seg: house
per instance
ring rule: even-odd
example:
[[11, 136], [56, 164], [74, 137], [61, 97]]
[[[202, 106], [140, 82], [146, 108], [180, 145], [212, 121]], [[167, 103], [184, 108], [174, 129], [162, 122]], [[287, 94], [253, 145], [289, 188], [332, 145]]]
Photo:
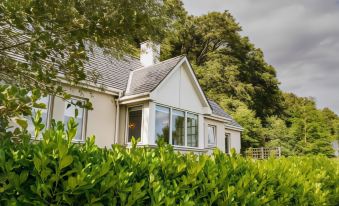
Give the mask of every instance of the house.
[[[85, 66], [87, 72], [96, 72], [100, 74], [97, 84], [86, 84], [86, 90], [82, 90], [77, 87], [72, 87], [65, 85], [65, 89], [73, 96], [70, 101], [91, 101], [94, 110], [86, 110], [80, 107], [76, 120], [79, 124], [77, 135], [74, 141], [79, 142], [84, 141], [86, 136], [94, 134], [96, 138], [96, 144], [101, 147], [109, 147], [113, 144], [129, 145], [133, 137], [140, 137], [139, 146], [155, 146], [158, 138], [163, 138], [165, 142], [173, 145], [176, 150], [183, 151], [192, 151], [198, 153], [207, 153], [216, 147], [227, 153], [233, 148], [240, 153], [240, 139], [242, 127], [216, 103], [207, 99], [199, 84], [188, 60], [185, 56], [180, 56], [159, 62], [160, 46], [149, 41], [141, 44], [141, 53], [140, 60], [133, 57], [125, 57], [119, 60], [103, 52], [102, 48], [94, 48], [94, 52], [89, 54], [89, 60]], [[74, 116], [75, 106], [67, 106], [69, 103], [58, 97], [46, 97], [41, 100], [49, 106], [43, 112], [43, 120], [48, 126], [51, 118], [67, 122], [69, 118]], [[102, 85], [104, 90], [100, 89]]]

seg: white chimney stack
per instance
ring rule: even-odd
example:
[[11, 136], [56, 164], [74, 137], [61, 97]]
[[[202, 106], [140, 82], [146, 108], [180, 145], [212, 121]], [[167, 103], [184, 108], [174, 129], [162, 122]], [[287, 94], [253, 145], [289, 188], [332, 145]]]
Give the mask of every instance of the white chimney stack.
[[141, 42], [140, 60], [141, 64], [145, 67], [153, 65], [159, 62], [160, 60], [160, 44], [150, 41], [146, 41], [142, 43]]

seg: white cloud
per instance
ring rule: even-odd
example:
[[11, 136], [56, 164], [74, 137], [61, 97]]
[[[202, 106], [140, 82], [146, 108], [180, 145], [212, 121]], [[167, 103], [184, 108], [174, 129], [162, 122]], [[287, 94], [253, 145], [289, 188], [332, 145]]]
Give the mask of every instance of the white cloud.
[[186, 8], [191, 14], [200, 15], [212, 11], [220, 11], [229, 10], [243, 28], [243, 35], [249, 36], [250, 40], [258, 47], [264, 51], [265, 57], [268, 63], [272, 64], [277, 70], [279, 80], [282, 82], [281, 87], [284, 91], [293, 92], [302, 96], [313, 96], [317, 101], [319, 107], [330, 107], [339, 114], [339, 0], [333, 0], [243, 0], [183, 0]]

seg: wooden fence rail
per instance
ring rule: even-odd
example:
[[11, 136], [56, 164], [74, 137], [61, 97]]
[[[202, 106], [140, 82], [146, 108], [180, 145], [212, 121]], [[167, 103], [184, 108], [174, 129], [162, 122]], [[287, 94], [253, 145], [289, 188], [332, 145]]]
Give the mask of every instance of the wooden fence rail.
[[267, 159], [267, 158], [272, 156], [275, 157], [281, 157], [281, 149], [280, 147], [272, 148], [266, 148], [262, 147], [260, 148], [250, 148], [246, 150], [246, 156], [249, 157], [256, 159]]

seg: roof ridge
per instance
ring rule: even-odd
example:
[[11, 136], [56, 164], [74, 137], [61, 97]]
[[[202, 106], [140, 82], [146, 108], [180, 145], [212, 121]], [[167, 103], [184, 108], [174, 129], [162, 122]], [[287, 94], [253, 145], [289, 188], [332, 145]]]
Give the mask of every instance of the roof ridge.
[[142, 67], [134, 70], [132, 71], [136, 71], [144, 69], [150, 68], [154, 66], [161, 65], [159, 64], [165, 63], [169, 61], [174, 59], [178, 58], [182, 57], [181, 58], [185, 57], [185, 55], [181, 55], [167, 59], [163, 61], [161, 61], [157, 63], [146, 67]]

